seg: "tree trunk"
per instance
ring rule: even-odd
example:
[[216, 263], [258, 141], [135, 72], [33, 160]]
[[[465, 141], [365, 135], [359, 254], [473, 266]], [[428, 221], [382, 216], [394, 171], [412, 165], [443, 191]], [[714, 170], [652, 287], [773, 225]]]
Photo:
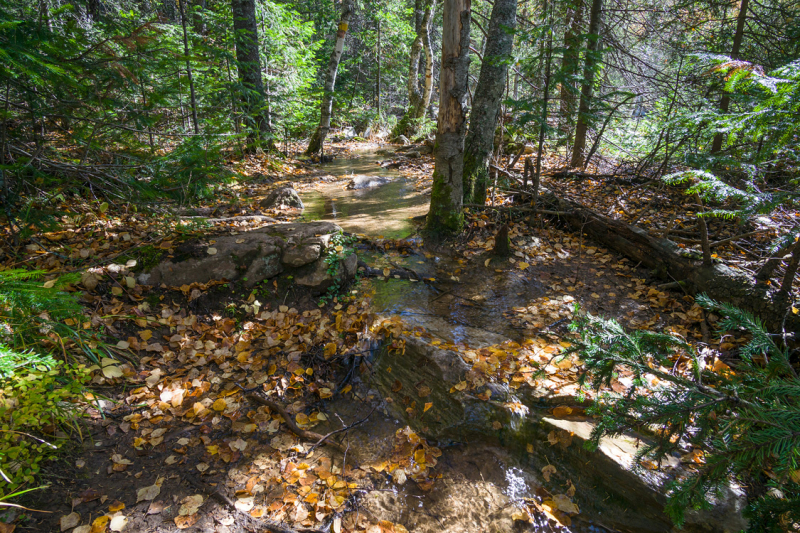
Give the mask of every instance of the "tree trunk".
[[199, 134], [199, 130], [196, 97], [190, 58], [190, 52], [188, 40], [186, 15], [186, 11], [184, 5], [184, 0], [179, 0], [180, 11], [183, 34], [184, 54], [186, 58], [186, 63], [187, 75], [190, 86], [190, 96], [192, 115], [192, 120], [195, 134]]
[[343, 0], [342, 9], [335, 45], [329, 61], [321, 106], [320, 123], [312, 137], [305, 153], [309, 155], [320, 152], [330, 128], [334, 90], [339, 65], [343, 50], [345, 36], [349, 26], [349, 22], [353, 9], [353, 0]]
[[490, 162], [501, 102], [507, 79], [508, 64], [511, 59], [516, 18], [516, 0], [495, 0], [491, 16], [478, 83], [474, 95], [469, 128], [465, 145], [464, 168], [464, 197], [466, 201], [478, 204], [485, 204]]
[[445, 0], [443, 4], [442, 55], [439, 92], [440, 98], [431, 202], [426, 227], [430, 234], [442, 236], [459, 232], [463, 224], [462, 200], [463, 188], [464, 139], [466, 131], [466, 105], [469, 63], [470, 17], [471, 0]]
[[[737, 25], [731, 52], [731, 59], [735, 60], [739, 60], [740, 51], [747, 14], [749, 0], [741, 0], [741, 3], [737, 19]], [[712, 143], [711, 153], [714, 154], [721, 150], [724, 138], [723, 132], [719, 132], [715, 136]], [[725, 92], [722, 97], [720, 103], [720, 112], [724, 114], [728, 113], [730, 101], [729, 93]]]
[[204, 15], [202, 12], [206, 9], [206, 0], [192, 0], [191, 5], [193, 6], [192, 13], [192, 24], [196, 33], [203, 35], [207, 34], [207, 28]]
[[589, 34], [587, 38], [587, 47], [578, 113], [578, 118], [575, 130], [575, 138], [570, 167], [583, 167], [585, 160], [584, 153], [586, 142], [594, 79], [597, 61], [597, 53], [600, 39], [599, 32], [601, 20], [602, 0], [592, 0], [590, 15]]
[[560, 128], [565, 138], [566, 145], [571, 146], [576, 107], [575, 103], [577, 91], [576, 79], [578, 75], [580, 48], [580, 29], [582, 22], [583, 0], [575, 0], [575, 2], [567, 5], [565, 21], [566, 27], [564, 38], [564, 50], [561, 65], [560, 113], [561, 117]]
[[381, 22], [378, 18], [377, 25], [376, 61], [377, 71], [376, 84], [377, 106], [378, 115], [380, 118], [381, 110]]
[[[430, 26], [435, 4], [435, 0], [416, 0], [415, 7], [416, 35], [411, 47], [409, 65], [409, 73], [407, 85], [409, 103], [407, 111], [395, 127], [392, 133], [393, 138], [403, 135], [410, 137], [416, 133], [417, 121], [423, 117], [430, 102], [433, 87], [432, 74], [433, 59], [430, 38]], [[425, 77], [421, 91], [419, 85], [419, 62], [424, 49], [425, 57]]]
[[243, 88], [242, 94], [243, 106], [250, 121], [249, 125], [251, 130], [248, 136], [248, 145], [254, 145], [263, 140], [267, 140], [271, 148], [271, 134], [265, 109], [265, 94], [261, 72], [258, 31], [256, 17], [255, 0], [232, 0], [234, 30], [237, 64], [240, 82]]

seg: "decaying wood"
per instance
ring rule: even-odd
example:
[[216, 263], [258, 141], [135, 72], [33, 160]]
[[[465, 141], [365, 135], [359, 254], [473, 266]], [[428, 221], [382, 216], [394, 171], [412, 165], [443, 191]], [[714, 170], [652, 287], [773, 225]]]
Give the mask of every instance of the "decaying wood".
[[800, 327], [800, 317], [790, 313], [787, 318], [785, 300], [779, 298], [778, 291], [762, 283], [758, 284], [750, 272], [720, 263], [703, 264], [702, 254], [693, 254], [681, 248], [673, 241], [653, 236], [641, 228], [598, 214], [575, 202], [559, 198], [550, 192], [540, 197], [541, 203], [561, 213], [559, 218], [574, 228], [586, 234], [593, 240], [654, 271], [656, 275], [679, 282], [684, 289], [691, 294], [705, 293], [712, 299], [731, 304], [759, 316], [772, 331], [779, 330], [786, 318], [786, 330], [797, 331]]

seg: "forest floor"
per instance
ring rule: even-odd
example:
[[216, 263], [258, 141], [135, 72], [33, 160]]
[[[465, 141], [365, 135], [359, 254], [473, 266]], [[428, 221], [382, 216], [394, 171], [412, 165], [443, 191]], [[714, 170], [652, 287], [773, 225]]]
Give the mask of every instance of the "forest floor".
[[[251, 291], [222, 282], [180, 287], [147, 287], [137, 283], [137, 274], [173, 252], [185, 239], [201, 237], [213, 245], [214, 236], [241, 233], [264, 224], [235, 216], [261, 214], [286, 222], [299, 218], [296, 210], [263, 211], [257, 203], [277, 186], [291, 184], [301, 192], [316, 188], [326, 170], [310, 162], [253, 157], [230, 164], [245, 176], [199, 210], [204, 216], [227, 220], [210, 225], [176, 215], [174, 207], [154, 207], [155, 214], [138, 213], [133, 207], [75, 198], [65, 199], [60, 230], [38, 235], [15, 254], [1, 258], [7, 267], [42, 268], [52, 277], [65, 272], [82, 271], [83, 301], [90, 315], [82, 328], [93, 331], [116, 357], [102, 360], [93, 375], [86, 431], [74, 437], [62, 457], [44, 467], [49, 490], [33, 493], [25, 505], [50, 512], [19, 515], [18, 530], [91, 532], [116, 531], [246, 531], [269, 526], [278, 531], [316, 530], [327, 524], [333, 531], [402, 532], [406, 528], [360, 508], [359, 497], [372, 490], [383, 490], [395, 469], [421, 464], [413, 479], [422, 487], [436, 491], [436, 460], [443, 452], [407, 429], [367, 458], [339, 444], [318, 446], [297, 436], [295, 428], [326, 433], [360, 421], [364, 412], [343, 409], [342, 403], [375, 401], [368, 386], [359, 387], [342, 362], [364, 352], [398, 326], [377, 319], [370, 300], [378, 280], [361, 280], [340, 297], [321, 305], [316, 297], [277, 281]], [[744, 338], [714, 336], [715, 315], [705, 314], [690, 295], [663, 289], [635, 264], [550, 221], [506, 217], [517, 185], [510, 185], [493, 200], [497, 209], [469, 210], [467, 232], [447, 246], [428, 246], [418, 238], [395, 240], [371, 236], [360, 239], [360, 249], [375, 251], [372, 267], [391, 269], [408, 258], [447, 257], [433, 282], [447, 290], [451, 306], [481, 306], [481, 295], [473, 290], [489, 273], [502, 272], [542, 287], [541, 296], [521, 299], [502, 313], [508, 329], [517, 331], [523, 357], [533, 360], [533, 348], [551, 355], [564, 349], [567, 332], [556, 328], [570, 320], [575, 302], [591, 313], [618, 319], [629, 327], [668, 330], [702, 346], [711, 364], [723, 368]], [[657, 182], [606, 176], [596, 169], [586, 173], [561, 173], [557, 155], [546, 161], [542, 186], [597, 211], [666, 235], [689, 247], [697, 246], [696, 209], [679, 190]], [[744, 227], [722, 220], [711, 220], [709, 231], [716, 259], [748, 268], [774, 237], [774, 223]], [[403, 160], [398, 169], [422, 193], [431, 186], [432, 156]], [[538, 384], [575, 394], [579, 360], [555, 368]], [[277, 392], [296, 428], [281, 424], [281, 413], [251, 398], [254, 389]], [[508, 222], [513, 254], [500, 262], [491, 259], [495, 233]], [[503, 364], [494, 368], [498, 380], [533, 379]], [[343, 158], [363, 145], [336, 142], [328, 152]], [[549, 518], [563, 522], [566, 511], [538, 507]], [[630, 377], [621, 375], [611, 388], [625, 390]], [[339, 401], [341, 420], [331, 412], [330, 401]], [[456, 353], [471, 347], [443, 341]], [[687, 461], [701, 460], [698, 452], [689, 451]]]

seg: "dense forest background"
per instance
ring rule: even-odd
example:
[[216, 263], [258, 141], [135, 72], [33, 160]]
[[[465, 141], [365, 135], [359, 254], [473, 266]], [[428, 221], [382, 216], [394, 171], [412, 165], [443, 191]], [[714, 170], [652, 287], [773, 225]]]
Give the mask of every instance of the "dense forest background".
[[[433, 158], [430, 209], [423, 234], [433, 242], [459, 235], [472, 245], [490, 217], [473, 218], [490, 207], [507, 218], [492, 237], [496, 254], [508, 257], [510, 222], [535, 228], [534, 215], [552, 216], [579, 233], [613, 249], [615, 235], [642, 235], [630, 227], [663, 217], [646, 230], [694, 251], [665, 250], [652, 238], [634, 250], [614, 250], [669, 278], [652, 290], [683, 290], [687, 299], [708, 290], [712, 298], [697, 300], [729, 330], [748, 329], [733, 373], [700, 365], [673, 379], [673, 395], [617, 398], [594, 436], [620, 433], [637, 417], [666, 428], [651, 452], [661, 459], [683, 438], [709, 449], [707, 467], [674, 489], [670, 512], [677, 522], [710, 491], [732, 477], [749, 484], [751, 530], [797, 530], [800, 477], [797, 326], [800, 255], [800, 0], [473, 0], [74, 0], [0, 0], [0, 365], [1, 399], [25, 397], [27, 375], [41, 394], [22, 418], [16, 399], [2, 403], [0, 437], [0, 504], [33, 488], [50, 444], [27, 433], [50, 436], [57, 427], [81, 428], [64, 402], [77, 402], [92, 371], [112, 381], [123, 376], [99, 332], [122, 314], [122, 304], [99, 319], [100, 297], [77, 302], [75, 284], [94, 291], [101, 275], [91, 254], [130, 240], [130, 233], [108, 228], [150, 223], [149, 235], [171, 235], [164, 250], [207, 222], [178, 220], [192, 206], [235, 196], [235, 215], [245, 194], [231, 193], [233, 183], [272, 183], [261, 171], [280, 174], [290, 162], [311, 166], [329, 161], [335, 141], [377, 142], [426, 147]], [[622, 366], [640, 378], [655, 367], [697, 359], [698, 347], [664, 336], [625, 332], [613, 323], [583, 317], [576, 321], [575, 349], [598, 388], [611, 383]], [[576, 198], [606, 191], [605, 217], [583, 211], [581, 205], [552, 199], [564, 190], [539, 190], [546, 173], [549, 180], [591, 180], [592, 186], [577, 185]], [[141, 285], [131, 276], [110, 290], [136, 308]], [[624, 202], [638, 189], [658, 189], [636, 215]], [[85, 239], [95, 247], [60, 247], [68, 238]], [[678, 350], [692, 357], [659, 359]], [[758, 241], [743, 247], [738, 240], [756, 235]], [[260, 173], [243, 172], [255, 160]]]

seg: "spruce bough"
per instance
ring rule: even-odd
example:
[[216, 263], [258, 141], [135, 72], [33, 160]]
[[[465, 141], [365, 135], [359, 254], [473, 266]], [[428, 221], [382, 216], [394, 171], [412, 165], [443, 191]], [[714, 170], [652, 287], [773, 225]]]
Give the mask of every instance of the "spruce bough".
[[[745, 512], [751, 532], [773, 532], [790, 530], [800, 522], [800, 380], [790, 361], [790, 349], [784, 345], [783, 338], [770, 335], [756, 316], [700, 295], [697, 302], [706, 309], [723, 315], [719, 328], [727, 331], [746, 330], [752, 338], [740, 349], [739, 359], [734, 368], [723, 366], [715, 371], [695, 348], [677, 336], [647, 331], [626, 332], [619, 323], [585, 314], [578, 317], [571, 327], [580, 338], [573, 349], [585, 361], [586, 371], [581, 377], [581, 385], [598, 391], [596, 404], [589, 411], [599, 419], [588, 445], [596, 449], [602, 437], [618, 435], [633, 428], [653, 436], [641, 449], [637, 461], [646, 458], [656, 463], [688, 446], [702, 450], [704, 462], [669, 483], [666, 511], [677, 525], [683, 525], [685, 510], [710, 507], [708, 495], [716, 493], [731, 480], [746, 488], [749, 504]], [[624, 369], [633, 374], [633, 385], [623, 395], [609, 391], [612, 380]], [[686, 358], [689, 372], [675, 373], [678, 358]]]

